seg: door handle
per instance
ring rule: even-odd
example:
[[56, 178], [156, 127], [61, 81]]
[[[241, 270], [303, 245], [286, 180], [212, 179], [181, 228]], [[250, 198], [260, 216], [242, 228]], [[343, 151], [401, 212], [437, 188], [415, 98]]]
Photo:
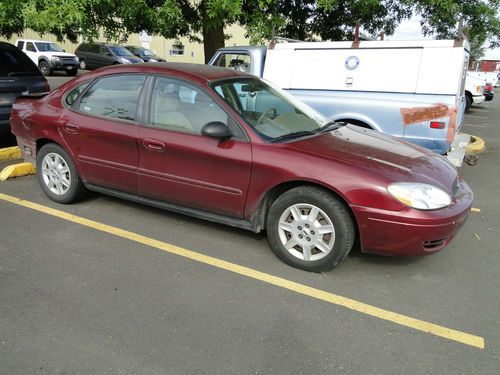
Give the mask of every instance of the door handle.
[[77, 134], [79, 129], [79, 127], [75, 125], [71, 124], [65, 124], [63, 127], [64, 130], [69, 133]]
[[142, 143], [143, 143], [144, 147], [150, 150], [154, 151], [158, 151], [160, 152], [164, 150], [165, 148], [165, 144], [159, 141], [155, 140], [148, 139], [144, 139]]

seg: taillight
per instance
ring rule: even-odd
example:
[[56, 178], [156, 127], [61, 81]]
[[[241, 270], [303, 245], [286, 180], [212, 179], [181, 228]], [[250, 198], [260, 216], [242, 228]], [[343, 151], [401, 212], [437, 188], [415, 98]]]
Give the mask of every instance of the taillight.
[[445, 127], [445, 122], [441, 122], [434, 121], [430, 122], [430, 128], [435, 129], [444, 129]]
[[492, 87], [491, 84], [486, 84], [485, 91], [489, 93], [490, 92], [492, 91]]
[[47, 79], [44, 78], [45, 84], [45, 90], [46, 92], [50, 92], [50, 86], [47, 80]]

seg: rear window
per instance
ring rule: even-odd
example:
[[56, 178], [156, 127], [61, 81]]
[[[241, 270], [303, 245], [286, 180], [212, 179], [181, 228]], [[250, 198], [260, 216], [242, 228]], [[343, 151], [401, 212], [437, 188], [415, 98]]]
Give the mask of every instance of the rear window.
[[40, 72], [30, 59], [21, 51], [15, 48], [11, 48], [7, 49], [0, 49], [0, 76], [41, 76]]

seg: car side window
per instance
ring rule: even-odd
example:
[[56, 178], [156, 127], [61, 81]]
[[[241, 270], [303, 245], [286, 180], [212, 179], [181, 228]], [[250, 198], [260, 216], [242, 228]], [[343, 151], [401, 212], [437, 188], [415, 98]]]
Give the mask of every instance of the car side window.
[[29, 42], [27, 42], [26, 46], [26, 50], [32, 52], [37, 52], [35, 47], [33, 43]]
[[226, 112], [219, 107], [220, 106], [202, 90], [185, 82], [162, 77], [158, 77], [155, 82], [151, 100], [150, 125], [158, 128], [201, 134], [201, 130], [206, 123], [218, 121], [228, 125], [228, 116]]
[[135, 75], [124, 75], [105, 77], [98, 80], [82, 97], [80, 101], [78, 110], [83, 113], [93, 115], [131, 121], [136, 121], [137, 104], [138, 104], [140, 93], [145, 81], [145, 75], [133, 74]]
[[17, 46], [18, 48], [22, 50], [24, 46], [24, 41], [18, 41]]

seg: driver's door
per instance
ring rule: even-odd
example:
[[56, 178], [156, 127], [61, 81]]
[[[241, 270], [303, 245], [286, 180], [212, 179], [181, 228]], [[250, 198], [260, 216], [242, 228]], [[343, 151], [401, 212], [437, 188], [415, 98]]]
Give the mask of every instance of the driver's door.
[[[139, 128], [139, 176], [138, 186], [139, 194], [173, 203], [239, 218], [243, 217], [246, 198], [249, 185], [252, 161], [251, 145], [224, 110], [203, 90], [185, 81], [163, 77], [157, 77], [152, 89], [149, 119]], [[227, 140], [221, 140], [201, 135], [201, 130], [205, 123], [217, 121], [230, 125], [235, 136]]]

